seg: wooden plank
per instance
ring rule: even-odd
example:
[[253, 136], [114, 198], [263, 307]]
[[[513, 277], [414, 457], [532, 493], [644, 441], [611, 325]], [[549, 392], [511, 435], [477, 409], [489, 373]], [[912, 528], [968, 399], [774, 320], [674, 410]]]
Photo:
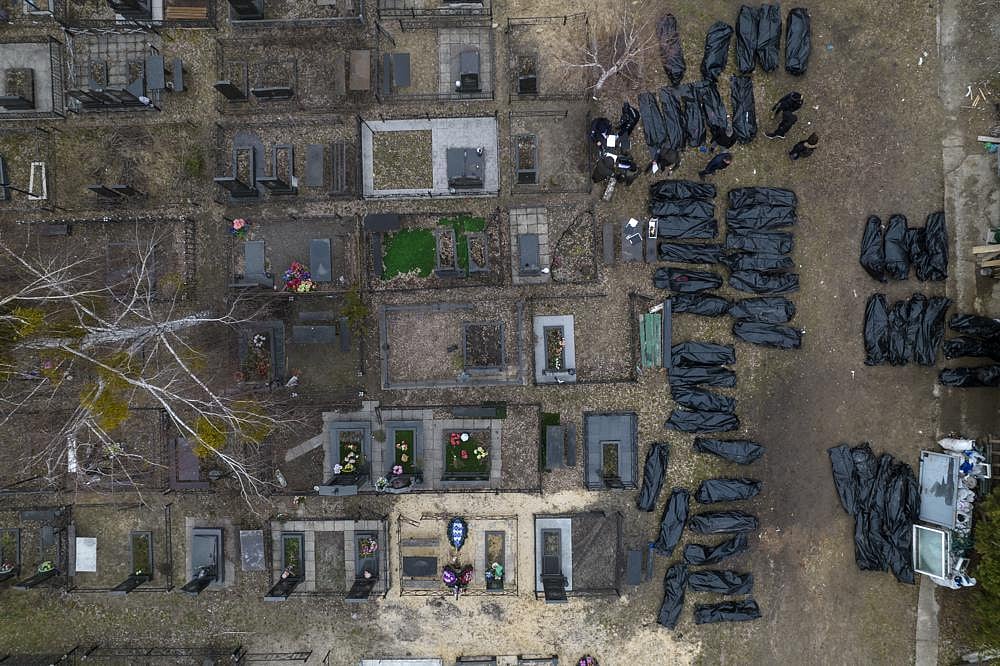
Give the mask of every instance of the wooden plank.
[[662, 355], [662, 366], [669, 371], [672, 367], [672, 309], [671, 302], [668, 298], [664, 303], [661, 315], [662, 319], [661, 327], [662, 333], [661, 353]]
[[972, 249], [972, 254], [974, 255], [1000, 252], [1000, 244], [991, 244], [989, 245], [974, 246]]
[[995, 267], [1000, 266], [1000, 259], [994, 259], [990, 260], [984, 261], [979, 264], [982, 267]]
[[1000, 137], [981, 136], [982, 135], [977, 137], [977, 141], [991, 143], [1000, 144]]

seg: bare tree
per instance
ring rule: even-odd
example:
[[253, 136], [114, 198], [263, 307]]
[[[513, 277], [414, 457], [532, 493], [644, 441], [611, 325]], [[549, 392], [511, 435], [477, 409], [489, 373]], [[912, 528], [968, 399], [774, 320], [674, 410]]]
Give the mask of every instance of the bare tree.
[[587, 87], [595, 100], [608, 82], [617, 77], [634, 82], [640, 64], [646, 52], [654, 48], [656, 42], [654, 33], [649, 26], [642, 23], [627, 1], [623, 1], [611, 20], [612, 24], [602, 35], [595, 35], [590, 45], [579, 49], [578, 57], [573, 62], [561, 60], [562, 67], [588, 70], [594, 78], [594, 82]]
[[[161, 409], [178, 434], [194, 443], [197, 452], [222, 464], [247, 501], [261, 496], [270, 483], [242, 451], [255, 450], [272, 431], [291, 424], [266, 392], [235, 385], [222, 369], [226, 365], [199, 348], [198, 339], [211, 329], [232, 329], [248, 322], [254, 316], [241, 316], [239, 299], [219, 314], [204, 310], [186, 311], [181, 288], [158, 285], [153, 265], [158, 239], [155, 232], [143, 238], [137, 226], [135, 259], [124, 277], [108, 282], [100, 262], [94, 260], [30, 259], [0, 239], [0, 263], [10, 270], [0, 284], [0, 380], [0, 427], [7, 425], [18, 412], [46, 406], [74, 406], [67, 417], [49, 424], [52, 442], [32, 455], [49, 470], [66, 469], [82, 478], [115, 472], [128, 479], [130, 462], [137, 456], [150, 466], [163, 463], [120, 447], [114, 434], [137, 406]], [[100, 453], [96, 460], [77, 458], [74, 444], [83, 432]]]

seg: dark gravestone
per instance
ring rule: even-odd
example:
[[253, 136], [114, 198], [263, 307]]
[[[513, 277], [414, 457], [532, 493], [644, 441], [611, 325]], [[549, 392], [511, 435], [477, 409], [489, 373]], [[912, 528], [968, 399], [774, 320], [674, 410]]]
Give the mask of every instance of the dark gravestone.
[[91, 185], [86, 188], [96, 194], [101, 198], [116, 199], [121, 196], [118, 192], [104, 185]]
[[224, 578], [222, 549], [223, 545], [221, 529], [205, 528], [193, 528], [190, 546], [191, 550], [191, 563], [192, 579], [181, 588], [183, 592], [193, 596], [198, 594], [214, 582], [220, 581]]
[[226, 80], [214, 82], [213, 87], [230, 101], [240, 101], [245, 99], [244, 92], [230, 81]]
[[428, 578], [432, 577], [436, 578], [438, 571], [438, 559], [434, 557], [403, 556], [402, 561], [402, 572], [404, 576], [418, 578]]
[[540, 250], [538, 234], [529, 234], [518, 234], [519, 268], [519, 274], [528, 276], [541, 274], [540, 257]]
[[446, 148], [446, 154], [447, 174], [449, 187], [459, 189], [481, 189], [484, 185], [483, 179], [485, 160], [485, 150], [472, 148]]
[[164, 57], [160, 55], [146, 56], [144, 64], [144, 73], [147, 88], [151, 90], [161, 90], [166, 88], [165, 65]]
[[387, 96], [391, 95], [393, 89], [392, 80], [392, 55], [387, 53], [383, 55], [381, 66], [380, 91], [382, 96]]
[[1, 154], [0, 157], [0, 201], [9, 201], [11, 198], [11, 191], [8, 186], [10, 184], [6, 160]]
[[493, 419], [497, 418], [497, 407], [480, 407], [456, 406], [451, 409], [453, 417], [458, 418]]
[[308, 144], [306, 151], [306, 170], [303, 182], [304, 186], [311, 187], [322, 187], [324, 181], [325, 163], [324, 146], [321, 144]]
[[266, 250], [264, 241], [245, 241], [244, 246], [244, 273], [241, 280], [233, 285], [240, 287], [253, 287], [258, 286], [268, 288], [274, 288], [274, 278], [266, 272], [265, 263], [265, 256]]
[[123, 184], [114, 184], [109, 186], [112, 191], [121, 196], [127, 197], [138, 196], [143, 193], [129, 185]]
[[642, 579], [642, 551], [638, 550], [628, 550], [626, 558], [626, 584], [631, 585], [638, 586]]
[[298, 319], [301, 321], [333, 321], [337, 319], [336, 313], [331, 310], [325, 310], [323, 311], [302, 311], [298, 313]]
[[319, 283], [329, 283], [332, 279], [331, 250], [331, 244], [330, 239], [314, 239], [310, 241], [310, 271], [313, 281]]
[[350, 351], [351, 339], [351, 331], [348, 319], [345, 317], [341, 317], [338, 326], [339, 330], [340, 348], [341, 353]]
[[263, 8], [264, 0], [229, 0], [230, 10], [230, 18], [238, 20], [255, 20], [263, 18]]
[[272, 87], [251, 88], [250, 92], [253, 96], [262, 101], [278, 101], [290, 99], [293, 95], [293, 91], [291, 87], [287, 86], [274, 86]]
[[546, 427], [545, 435], [546, 465], [546, 469], [554, 469], [564, 467], [565, 441], [565, 428], [555, 425], [550, 425]]
[[302, 344], [330, 344], [336, 341], [337, 337], [337, 330], [335, 326], [293, 326], [292, 335], [292, 342]]
[[392, 74], [393, 84], [395, 88], [408, 88], [411, 84], [410, 57], [410, 53], [396, 53], [392, 55]]
[[382, 235], [381, 233], [373, 233], [371, 239], [372, 255], [375, 274], [377, 278], [382, 279], [384, 276], [384, 261]]
[[459, 93], [477, 93], [481, 91], [480, 80], [480, 55], [478, 49], [465, 49], [458, 55], [458, 81], [456, 81], [456, 88]]
[[370, 214], [365, 216], [363, 224], [365, 231], [382, 233], [386, 232], [395, 231], [401, 228], [400, 215], [391, 213], [389, 214]]

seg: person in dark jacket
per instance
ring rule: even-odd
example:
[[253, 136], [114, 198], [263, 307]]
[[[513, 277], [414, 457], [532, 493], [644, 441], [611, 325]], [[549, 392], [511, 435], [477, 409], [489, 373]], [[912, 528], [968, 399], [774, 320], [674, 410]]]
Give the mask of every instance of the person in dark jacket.
[[644, 173], [652, 172], [655, 174], [661, 172], [668, 174], [680, 165], [680, 156], [678, 152], [672, 149], [661, 147], [650, 163], [644, 168]]
[[727, 129], [727, 133], [723, 134], [718, 134], [712, 131], [712, 141], [718, 148], [727, 149], [733, 146], [736, 142], [736, 138], [731, 129]]
[[796, 91], [792, 91], [781, 98], [772, 108], [772, 115], [777, 115], [782, 112], [786, 111], [793, 112], [801, 108], [803, 104], [803, 99], [801, 94]]
[[765, 136], [772, 139], [784, 139], [787, 133], [794, 125], [797, 122], [798, 118], [794, 112], [785, 110], [787, 111], [782, 111], [781, 119], [776, 129], [772, 132], [765, 132]]
[[812, 133], [808, 138], [795, 144], [789, 153], [790, 159], [795, 160], [810, 156], [818, 145], [818, 136], [816, 133]]
[[700, 171], [698, 175], [701, 180], [704, 180], [706, 176], [711, 175], [717, 172], [725, 169], [732, 163], [733, 157], [731, 153], [725, 152], [717, 155], [711, 159], [704, 170]]

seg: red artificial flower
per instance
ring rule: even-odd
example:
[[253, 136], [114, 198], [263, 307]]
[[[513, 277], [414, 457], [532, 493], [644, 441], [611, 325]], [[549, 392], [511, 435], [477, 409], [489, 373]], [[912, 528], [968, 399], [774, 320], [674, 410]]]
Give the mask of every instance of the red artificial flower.
[[462, 450], [460, 453], [461, 458], [463, 459], [467, 459], [468, 457], [468, 451], [466, 450]]

